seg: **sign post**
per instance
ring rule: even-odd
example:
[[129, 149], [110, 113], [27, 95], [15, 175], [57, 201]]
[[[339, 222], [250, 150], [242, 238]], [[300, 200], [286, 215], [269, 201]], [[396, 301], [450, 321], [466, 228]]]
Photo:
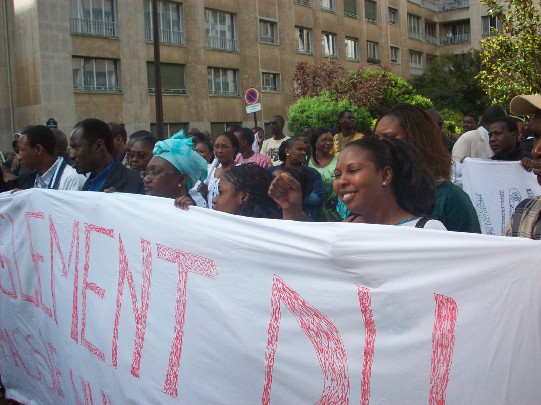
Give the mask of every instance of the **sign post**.
[[258, 103], [259, 99], [259, 92], [254, 88], [249, 88], [245, 93], [245, 100], [248, 105], [246, 108], [246, 112], [248, 113], [252, 112], [254, 119], [254, 127], [257, 127], [257, 117], [256, 112], [261, 110], [261, 105], [262, 104]]

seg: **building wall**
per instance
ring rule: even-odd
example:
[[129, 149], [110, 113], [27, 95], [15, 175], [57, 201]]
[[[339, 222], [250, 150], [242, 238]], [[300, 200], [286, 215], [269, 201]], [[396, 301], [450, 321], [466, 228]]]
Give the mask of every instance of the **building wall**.
[[[287, 118], [287, 110], [292, 100], [294, 91], [292, 78], [297, 62], [317, 63], [324, 59], [320, 33], [327, 32], [335, 34], [338, 54], [336, 59], [348, 69], [387, 66], [395, 73], [405, 78], [422, 73], [422, 69], [410, 67], [409, 50], [422, 53], [423, 69], [431, 57], [446, 52], [464, 52], [478, 47], [481, 36], [481, 16], [487, 13], [477, 0], [470, 0], [470, 7], [438, 12], [437, 1], [405, 0], [377, 0], [377, 23], [366, 22], [364, 0], [357, 0], [357, 17], [344, 15], [344, 0], [335, 0], [335, 12], [321, 9], [322, 0], [311, 0], [307, 6], [296, 0], [173, 0], [182, 5], [185, 45], [161, 44], [160, 51], [162, 63], [185, 64], [186, 94], [163, 94], [164, 122], [210, 130], [230, 122], [239, 122], [247, 126], [253, 126], [253, 115], [245, 112], [244, 92], [251, 86], [261, 90], [261, 72], [279, 73], [281, 80], [280, 91], [260, 91], [262, 111], [257, 113], [258, 125], [279, 113]], [[156, 122], [155, 97], [148, 91], [147, 62], [154, 59], [152, 44], [145, 40], [144, 0], [116, 0], [119, 37], [115, 38], [75, 34], [70, 33], [71, 0], [2, 0], [0, 13], [0, 29], [4, 32], [4, 9], [12, 10], [13, 18], [8, 19], [9, 44], [18, 44], [11, 47], [11, 79], [7, 76], [8, 49], [4, 40], [0, 45], [0, 147], [4, 150], [9, 147], [8, 136], [12, 131], [9, 106], [13, 106], [14, 128], [18, 129], [30, 123], [43, 123], [52, 116], [57, 120], [61, 129], [68, 133], [77, 121], [89, 117], [125, 123], [128, 133], [147, 128]], [[120, 92], [73, 91], [72, 56], [119, 59], [122, 88]], [[235, 52], [207, 49], [205, 29], [205, 8], [235, 13], [239, 51]], [[207, 72], [208, 67], [237, 69], [239, 73], [239, 96], [208, 95]], [[443, 45], [445, 34], [444, 24], [469, 19], [471, 42]], [[258, 22], [260, 18], [277, 22], [278, 40], [276, 44], [260, 42]], [[312, 29], [312, 54], [297, 53], [296, 25]], [[422, 17], [423, 39], [413, 39], [408, 36], [408, 13]], [[346, 60], [344, 42], [346, 37], [358, 39], [359, 61]], [[427, 20], [435, 23], [441, 43], [433, 44], [426, 41], [424, 25]], [[380, 64], [368, 64], [366, 41], [378, 42]], [[388, 24], [388, 6], [399, 9], [399, 21], [397, 25]], [[399, 63], [390, 63], [390, 45], [401, 48]], [[8, 96], [10, 82], [13, 90], [11, 100]], [[440, 0], [440, 9], [442, 2], [453, 4], [453, 0]]]

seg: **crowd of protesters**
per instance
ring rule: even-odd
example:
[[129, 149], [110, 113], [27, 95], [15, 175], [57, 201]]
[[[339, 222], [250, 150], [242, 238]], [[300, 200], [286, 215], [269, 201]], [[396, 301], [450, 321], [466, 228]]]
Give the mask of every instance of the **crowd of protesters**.
[[[197, 206], [243, 216], [321, 222], [351, 222], [420, 227], [463, 232], [480, 233], [479, 219], [469, 197], [453, 180], [453, 166], [467, 157], [497, 160], [520, 161], [525, 170], [534, 171], [541, 183], [541, 143], [536, 141], [541, 135], [541, 95], [516, 96], [510, 106], [510, 113], [528, 120], [519, 130], [517, 123], [501, 106], [491, 106], [483, 114], [478, 125], [478, 117], [470, 113], [464, 117], [464, 134], [447, 136], [443, 132], [443, 118], [439, 112], [405, 104], [395, 106], [377, 120], [373, 134], [358, 132], [354, 113], [348, 109], [339, 114], [340, 132], [333, 135], [334, 128], [306, 128], [303, 133], [286, 136], [284, 132], [285, 119], [277, 114], [270, 121], [271, 136], [266, 139], [262, 128], [230, 127], [211, 141], [211, 135], [192, 127], [186, 134], [183, 130], [168, 139], [159, 141], [149, 132], [142, 129], [128, 136], [123, 125], [90, 118], [76, 124], [68, 137], [60, 130], [41, 125], [28, 126], [14, 136], [12, 151], [1, 168], [0, 191], [15, 191], [32, 188], [144, 194], [173, 199], [175, 205], [182, 209]], [[541, 226], [537, 229], [537, 213], [541, 208], [540, 199], [534, 198], [520, 204], [506, 232], [510, 235], [537, 238], [541, 237]]]

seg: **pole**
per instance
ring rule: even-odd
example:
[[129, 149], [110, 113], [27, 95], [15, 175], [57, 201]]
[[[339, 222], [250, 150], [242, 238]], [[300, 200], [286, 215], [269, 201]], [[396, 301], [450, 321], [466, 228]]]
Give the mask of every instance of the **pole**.
[[158, 9], [158, 0], [152, 0], [152, 10], [153, 32], [154, 65], [155, 85], [155, 100], [156, 118], [157, 140], [164, 140], [163, 108], [162, 99], [161, 73], [160, 62], [160, 39], [159, 32]]
[[254, 123], [254, 127], [257, 127], [257, 114], [255, 111], [253, 114]]

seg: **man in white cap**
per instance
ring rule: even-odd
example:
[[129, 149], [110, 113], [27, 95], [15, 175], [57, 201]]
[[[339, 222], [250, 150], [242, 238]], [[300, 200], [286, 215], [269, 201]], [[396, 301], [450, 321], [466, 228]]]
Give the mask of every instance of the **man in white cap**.
[[[510, 104], [510, 112], [519, 116], [530, 116], [530, 127], [535, 138], [532, 150], [533, 166], [533, 172], [537, 177], [538, 184], [541, 184], [541, 95], [521, 95], [513, 98]], [[541, 240], [541, 221], [540, 217], [541, 207], [541, 195], [533, 198], [529, 198], [519, 203], [505, 231], [505, 235], [522, 237]]]

